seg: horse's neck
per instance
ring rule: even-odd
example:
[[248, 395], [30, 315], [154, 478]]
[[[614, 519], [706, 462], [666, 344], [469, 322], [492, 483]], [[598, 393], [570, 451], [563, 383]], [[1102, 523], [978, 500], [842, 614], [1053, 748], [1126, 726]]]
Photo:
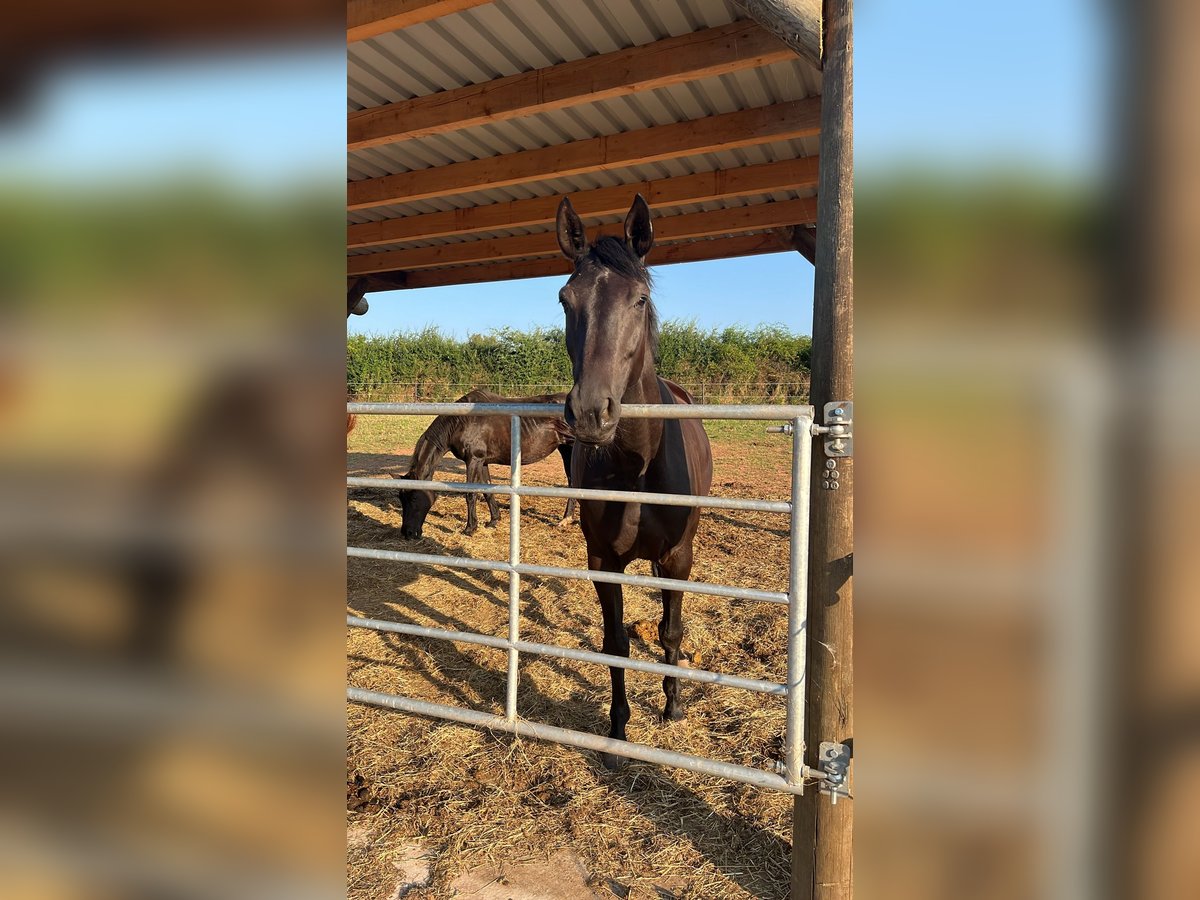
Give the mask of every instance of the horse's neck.
[[[643, 474], [652, 458], [657, 455], [663, 432], [663, 424], [661, 419], [635, 419], [621, 418], [615, 442], [618, 448], [628, 454], [633, 454], [639, 460], [638, 467]], [[621, 400], [622, 404], [658, 404], [663, 402], [660, 384], [652, 359], [647, 359], [639, 376], [631, 381]]]
[[[642, 368], [639, 374], [631, 380], [621, 400], [622, 404], [630, 403], [639, 404], [654, 404], [662, 402], [662, 398], [654, 361], [647, 350], [643, 360]], [[638, 420], [642, 421], [654, 421], [652, 420]]]
[[415, 447], [409, 474], [414, 478], [420, 480], [428, 480], [432, 475], [438, 463], [448, 451], [448, 443], [444, 443], [430, 436], [430, 432], [428, 431], [419, 438]]

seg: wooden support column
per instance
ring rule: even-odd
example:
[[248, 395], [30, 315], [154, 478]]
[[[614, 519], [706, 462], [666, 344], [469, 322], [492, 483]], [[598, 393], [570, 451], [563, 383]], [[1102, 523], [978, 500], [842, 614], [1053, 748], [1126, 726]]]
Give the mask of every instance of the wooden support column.
[[[810, 400], [820, 418], [825, 402], [853, 400], [853, 299], [852, 0], [825, 0], [823, 77]], [[818, 474], [826, 461], [819, 444], [813, 455], [808, 623], [808, 665], [806, 697], [805, 762], [815, 768], [820, 741], [853, 742], [853, 459], [838, 459], [839, 490], [822, 490]], [[793, 827], [792, 900], [849, 900], [852, 896], [852, 829], [854, 801], [844, 799], [835, 805], [814, 787], [795, 802]], [[847, 785], [853, 793], [853, 763]]]

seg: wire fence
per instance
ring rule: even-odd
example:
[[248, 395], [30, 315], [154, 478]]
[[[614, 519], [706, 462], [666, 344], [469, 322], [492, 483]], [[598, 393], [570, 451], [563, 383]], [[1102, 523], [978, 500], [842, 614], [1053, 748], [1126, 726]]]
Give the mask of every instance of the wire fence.
[[[482, 389], [507, 397], [517, 397], [566, 392], [571, 389], [571, 382], [507, 382], [473, 383], [428, 380], [424, 381], [395, 381], [364, 383], [348, 383], [348, 397], [355, 402], [450, 402], [472, 390]], [[806, 378], [784, 381], [730, 382], [677, 382], [699, 403], [766, 403], [788, 405], [807, 404], [810, 384]]]

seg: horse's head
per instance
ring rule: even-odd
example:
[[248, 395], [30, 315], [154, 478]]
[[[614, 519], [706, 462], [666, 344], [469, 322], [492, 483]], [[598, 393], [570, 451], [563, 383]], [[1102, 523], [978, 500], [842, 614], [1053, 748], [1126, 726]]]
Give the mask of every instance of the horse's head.
[[574, 272], [558, 296], [565, 313], [566, 346], [572, 363], [574, 385], [566, 400], [565, 418], [580, 443], [605, 446], [613, 440], [621, 414], [621, 400], [631, 383], [639, 377], [648, 361], [652, 363], [658, 326], [650, 298], [651, 280], [644, 259], [654, 243], [650, 211], [644, 199], [638, 193], [625, 219], [624, 240], [606, 235], [589, 245], [583, 224], [567, 197], [561, 201], [557, 215], [557, 237], [562, 252], [576, 264]]
[[[432, 491], [417, 489], [402, 489], [397, 492], [400, 501], [402, 517], [401, 534], [404, 539], [418, 539], [422, 536], [424, 523], [436, 497]], [[410, 479], [414, 476], [410, 473], [402, 477]]]

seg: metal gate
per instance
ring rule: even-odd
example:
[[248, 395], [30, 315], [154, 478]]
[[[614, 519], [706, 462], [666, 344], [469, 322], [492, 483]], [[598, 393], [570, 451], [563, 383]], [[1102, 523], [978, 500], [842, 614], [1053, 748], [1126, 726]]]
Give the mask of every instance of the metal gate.
[[[352, 547], [346, 548], [349, 557], [508, 573], [509, 585], [508, 638], [347, 616], [349, 626], [412, 636], [480, 645], [508, 651], [505, 716], [348, 686], [348, 700], [671, 766], [794, 794], [802, 794], [805, 780], [821, 782], [835, 803], [839, 790], [837, 774], [803, 765], [810, 470], [813, 435], [831, 430], [815, 424], [811, 405], [622, 405], [622, 417], [636, 418], [786, 421], [783, 431], [792, 433], [791, 501], [780, 501], [521, 485], [520, 417], [559, 417], [564, 412], [561, 404], [405, 403], [349, 403], [348, 412], [358, 415], [509, 416], [511, 420], [511, 477], [508, 485], [348, 477], [348, 487], [388, 490], [411, 489], [510, 496], [510, 547], [507, 561]], [[548, 576], [690, 592], [787, 606], [788, 620], [786, 684], [520, 640], [520, 588], [522, 575]], [[780, 592], [650, 576], [525, 564], [521, 561], [520, 518], [522, 496], [602, 500], [778, 513], [790, 517], [788, 591]], [[570, 659], [780, 696], [786, 701], [786, 729], [782, 764], [774, 771], [720, 761], [525, 720], [518, 716], [518, 666], [521, 653]]]

